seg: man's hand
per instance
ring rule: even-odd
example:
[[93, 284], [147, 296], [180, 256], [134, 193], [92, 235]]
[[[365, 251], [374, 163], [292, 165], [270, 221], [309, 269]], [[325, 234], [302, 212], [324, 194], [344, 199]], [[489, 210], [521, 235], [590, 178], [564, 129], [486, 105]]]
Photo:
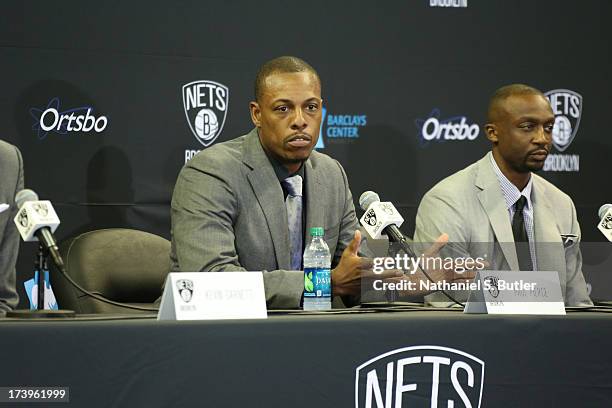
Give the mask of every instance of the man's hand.
[[[438, 257], [439, 252], [448, 242], [448, 235], [444, 232], [423, 254], [423, 258], [426, 260], [430, 259], [430, 262], [425, 262], [425, 266], [420, 269], [412, 276], [411, 280], [429, 280], [422, 271], [424, 270], [432, 281], [437, 283], [442, 281], [453, 282], [467, 282], [472, 280], [475, 276], [475, 270], [467, 270], [460, 272], [455, 272], [455, 264], [450, 265], [446, 265], [446, 267], [439, 268], [435, 266], [436, 262], [432, 262]], [[429, 266], [428, 264], [434, 264], [434, 266]]]
[[391, 270], [385, 271], [381, 274], [374, 274], [372, 271], [373, 264], [372, 259], [358, 256], [361, 243], [361, 232], [356, 229], [353, 239], [343, 252], [339, 263], [331, 272], [332, 287], [334, 295], [359, 295], [361, 291], [362, 280], [383, 279], [401, 276], [402, 272], [398, 270]]
[[414, 283], [414, 290], [399, 292], [403, 295], [417, 295], [430, 293], [431, 291], [420, 289], [420, 282], [427, 281], [438, 283], [444, 281], [449, 282], [463, 283], [471, 281], [476, 275], [475, 270], [464, 270], [460, 272], [455, 271], [456, 262], [443, 262], [439, 257], [439, 252], [448, 242], [448, 235], [444, 233], [438, 237], [434, 243], [418, 258], [422, 259], [420, 266], [414, 274], [407, 274], [399, 278], [393, 278], [386, 281], [396, 282], [407, 281]]

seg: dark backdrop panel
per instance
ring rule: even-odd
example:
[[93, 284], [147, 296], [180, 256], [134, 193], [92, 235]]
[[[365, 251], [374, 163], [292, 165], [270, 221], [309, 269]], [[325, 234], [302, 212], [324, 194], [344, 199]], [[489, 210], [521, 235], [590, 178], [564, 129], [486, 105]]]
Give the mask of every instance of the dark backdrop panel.
[[[175, 180], [188, 152], [204, 148], [192, 134], [185, 115], [181, 92], [183, 85], [200, 80], [215, 81], [229, 88], [228, 110], [224, 126], [215, 143], [246, 133], [252, 126], [247, 112], [257, 67], [272, 57], [287, 54], [301, 56], [319, 70], [327, 116], [323, 125], [324, 152], [338, 159], [347, 170], [355, 201], [364, 190], [376, 190], [384, 200], [393, 201], [406, 218], [405, 233], [412, 234], [419, 198], [438, 181], [480, 158], [490, 148], [481, 128], [475, 140], [422, 140], [420, 126], [430, 117], [481, 126], [485, 121], [486, 103], [493, 90], [508, 83], [524, 82], [544, 90], [569, 89], [582, 95], [582, 116], [575, 138], [566, 151], [553, 154], [579, 155], [579, 172], [549, 171], [541, 174], [574, 197], [585, 241], [603, 241], [595, 226], [597, 208], [611, 198], [597, 185], [612, 150], [605, 125], [611, 105], [608, 91], [612, 69], [610, 49], [612, 4], [607, 1], [541, 0], [485, 1], [469, 0], [467, 8], [430, 7], [429, 0], [374, 2], [359, 1], [290, 3], [236, 1], [226, 2], [183, 1], [87, 2], [6, 1], [0, 16], [0, 64], [3, 76], [0, 98], [0, 137], [19, 146], [25, 158], [26, 185], [54, 203], [63, 223], [56, 234], [60, 239], [95, 228], [122, 227], [142, 229], [170, 238], [169, 204]], [[39, 132], [35, 116], [51, 106], [61, 111], [90, 108], [95, 117], [106, 116], [108, 123], [103, 132]], [[345, 127], [328, 123], [328, 118], [363, 117], [366, 124], [350, 131], [359, 137], [330, 137]], [[23, 245], [18, 268], [20, 282], [30, 276], [34, 245]]]

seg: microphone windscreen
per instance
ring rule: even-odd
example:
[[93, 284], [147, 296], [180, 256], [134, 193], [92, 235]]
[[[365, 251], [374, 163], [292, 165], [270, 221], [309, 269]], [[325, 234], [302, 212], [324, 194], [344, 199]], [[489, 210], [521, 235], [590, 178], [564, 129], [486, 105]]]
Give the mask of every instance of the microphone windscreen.
[[15, 198], [15, 202], [17, 206], [17, 208], [21, 208], [24, 203], [30, 201], [38, 201], [38, 196], [33, 190], [29, 189], [23, 189], [16, 194]]
[[381, 201], [380, 200], [380, 198], [377, 193], [376, 193], [372, 191], [366, 191], [360, 196], [359, 201], [359, 206], [360, 206], [362, 210], [366, 211], [372, 203]]
[[604, 204], [599, 208], [598, 213], [600, 219], [603, 218], [604, 214], [608, 211], [608, 209], [612, 208], [612, 204]]

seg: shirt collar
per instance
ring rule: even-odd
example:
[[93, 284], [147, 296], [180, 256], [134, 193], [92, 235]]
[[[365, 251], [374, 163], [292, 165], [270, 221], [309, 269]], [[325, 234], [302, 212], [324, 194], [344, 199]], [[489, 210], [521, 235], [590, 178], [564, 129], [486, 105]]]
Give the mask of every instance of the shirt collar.
[[519, 191], [517, 187], [505, 176], [499, 168], [491, 152], [488, 153], [488, 154], [495, 173], [499, 181], [506, 203], [506, 208], [511, 209], [514, 205], [521, 195], [526, 196], [527, 202], [525, 209], [532, 209], [532, 192], [533, 178], [531, 175], [527, 184], [522, 191]]

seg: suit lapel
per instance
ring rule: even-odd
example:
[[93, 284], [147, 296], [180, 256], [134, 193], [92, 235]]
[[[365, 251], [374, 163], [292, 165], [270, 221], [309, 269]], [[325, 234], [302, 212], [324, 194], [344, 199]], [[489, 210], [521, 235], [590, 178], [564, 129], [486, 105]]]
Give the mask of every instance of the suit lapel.
[[475, 185], [482, 190], [478, 194], [478, 198], [486, 213], [490, 224], [492, 228], [506, 260], [511, 270], [519, 270], [519, 266], [515, 248], [513, 236], [506, 204], [499, 182], [490, 162], [489, 153], [478, 162], [478, 172]]
[[248, 134], [243, 145], [243, 162], [253, 170], [246, 175], [266, 219], [269, 231], [274, 248], [278, 269], [290, 269], [290, 254], [287, 219], [282, 189], [275, 173], [259, 141], [257, 130], [255, 129]]
[[561, 249], [563, 245], [552, 207], [546, 195], [545, 186], [537, 177], [534, 176], [533, 185], [534, 191], [533, 198], [534, 220], [534, 233], [536, 245], [536, 255], [538, 270], [563, 272], [565, 269], [565, 258], [564, 253]]
[[[307, 246], [310, 241], [310, 228], [315, 227], [325, 227], [324, 221], [325, 217], [325, 206], [321, 204], [321, 198], [326, 196], [327, 193], [321, 180], [322, 176], [314, 164], [311, 158], [305, 162], [306, 201], [306, 228], [304, 232], [304, 242]], [[311, 157], [316, 154], [316, 152], [312, 152]]]

